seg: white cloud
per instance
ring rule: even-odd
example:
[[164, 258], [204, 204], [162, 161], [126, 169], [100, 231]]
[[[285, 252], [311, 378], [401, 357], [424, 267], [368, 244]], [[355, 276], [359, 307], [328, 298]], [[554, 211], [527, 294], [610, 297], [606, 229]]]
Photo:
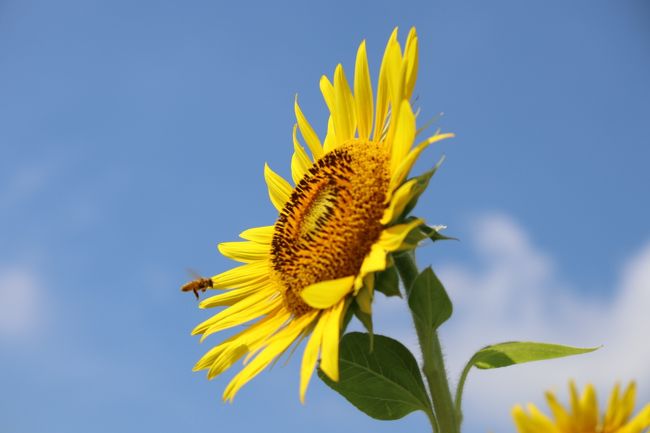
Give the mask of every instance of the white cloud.
[[29, 335], [39, 323], [40, 314], [39, 301], [42, 297], [39, 292], [39, 283], [37, 278], [30, 272], [25, 269], [17, 268], [5, 268], [0, 270], [0, 338], [6, 338], [23, 337]]
[[[516, 403], [534, 402], [545, 409], [542, 391], [553, 388], [565, 402], [567, 381], [574, 377], [580, 386], [590, 381], [597, 386], [602, 406], [615, 381], [638, 380], [640, 401], [650, 402], [650, 243], [631, 256], [621, 271], [619, 280], [611, 290], [609, 297], [595, 296], [587, 290], [575, 290], [554, 268], [552, 259], [534, 246], [522, 228], [508, 216], [493, 214], [476, 219], [470, 244], [477, 256], [479, 266], [458, 263], [446, 264], [435, 269], [454, 301], [454, 316], [441, 330], [452, 381], [456, 379], [465, 362], [478, 349], [487, 344], [511, 340], [534, 340], [581, 346], [604, 346], [595, 353], [575, 357], [529, 364], [488, 371], [472, 370], [465, 392], [466, 431], [514, 431], [510, 417], [511, 407]], [[415, 339], [401, 316], [400, 325], [387, 323], [390, 333], [416, 347]], [[378, 304], [378, 323], [399, 310], [404, 313], [403, 306], [392, 300]]]

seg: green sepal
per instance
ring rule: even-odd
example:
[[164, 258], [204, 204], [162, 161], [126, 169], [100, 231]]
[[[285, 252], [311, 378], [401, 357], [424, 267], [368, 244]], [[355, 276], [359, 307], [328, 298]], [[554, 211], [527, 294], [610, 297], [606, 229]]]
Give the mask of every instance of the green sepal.
[[416, 359], [406, 347], [396, 340], [380, 335], [375, 335], [374, 351], [370, 352], [370, 339], [369, 334], [355, 332], [344, 335], [340, 342], [339, 355], [339, 382], [334, 382], [319, 369], [318, 375], [327, 385], [340, 394], [361, 411], [373, 418], [381, 420], [394, 420], [399, 419], [416, 410], [421, 410], [431, 414], [432, 412], [429, 400]]
[[374, 335], [373, 326], [372, 315], [362, 311], [358, 304], [355, 302], [352, 307], [353, 313], [355, 317], [359, 320], [367, 331], [369, 336], [369, 343], [370, 351], [372, 352], [374, 348]]
[[395, 296], [402, 297], [400, 290], [399, 285], [399, 276], [395, 267], [394, 266], [390, 266], [383, 271], [375, 273], [375, 285], [374, 290], [382, 293], [388, 297]]
[[414, 209], [419, 199], [419, 198], [428, 186], [431, 179], [436, 172], [445, 160], [444, 155], [440, 159], [432, 169], [412, 179], [416, 179], [416, 183], [413, 188], [413, 196], [405, 207], [402, 213], [402, 219], [408, 216], [410, 212]]
[[453, 237], [449, 237], [441, 234], [440, 231], [447, 228], [446, 226], [442, 225], [433, 226], [429, 226], [424, 224], [419, 227], [421, 233], [434, 242], [441, 240], [454, 240], [458, 241], [460, 239]]
[[[340, 333], [342, 336], [345, 332], [354, 314], [354, 310], [353, 305], [351, 300], [347, 300], [343, 310], [345, 311], [341, 325]], [[356, 302], [353, 304], [356, 305]]]
[[[440, 231], [446, 229], [447, 227], [443, 225], [429, 226], [425, 224], [421, 224], [410, 232], [405, 238], [404, 243], [409, 246], [409, 249], [413, 249], [419, 246], [422, 241], [429, 239], [434, 242], [442, 240], [458, 240], [457, 238], [446, 236], [440, 233]], [[411, 216], [404, 220], [406, 222], [412, 221], [415, 217]]]
[[427, 267], [415, 279], [409, 291], [408, 302], [409, 307], [420, 324], [431, 330], [436, 330], [443, 323], [450, 318], [453, 310], [452, 303], [444, 287], [431, 268]]

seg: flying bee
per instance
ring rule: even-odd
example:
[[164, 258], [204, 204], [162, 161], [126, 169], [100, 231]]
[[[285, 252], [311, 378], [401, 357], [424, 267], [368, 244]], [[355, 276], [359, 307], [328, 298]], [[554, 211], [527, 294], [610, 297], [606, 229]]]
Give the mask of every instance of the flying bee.
[[185, 284], [181, 288], [181, 292], [193, 292], [198, 300], [199, 296], [198, 292], [200, 291], [204, 292], [209, 288], [213, 288], [213, 283], [212, 279], [208, 278], [202, 278], [200, 277], [196, 279]]

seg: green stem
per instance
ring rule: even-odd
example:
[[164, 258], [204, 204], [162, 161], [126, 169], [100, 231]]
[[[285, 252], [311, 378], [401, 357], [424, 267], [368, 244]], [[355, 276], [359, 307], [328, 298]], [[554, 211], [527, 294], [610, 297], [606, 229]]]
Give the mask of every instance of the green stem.
[[[429, 407], [429, 408], [426, 412], [426, 414], [431, 425], [433, 433], [439, 433], [438, 424], [437, 420], [433, 412], [433, 408]], [[428, 405], [431, 405], [430, 401]]]
[[462, 372], [456, 389], [455, 402], [455, 407], [458, 425], [462, 424], [462, 418], [463, 418], [461, 405], [462, 403], [462, 399], [465, 382], [467, 378], [469, 372], [474, 364], [474, 357], [467, 363]]
[[[440, 342], [436, 330], [422, 324], [413, 315], [413, 319], [422, 353], [423, 361], [423, 372], [428, 384], [439, 428], [441, 433], [459, 433], [459, 425], [456, 420], [456, 415], [443, 358]], [[415, 261], [415, 256], [413, 251], [394, 255], [395, 264], [405, 287], [408, 296], [413, 283], [419, 273]]]

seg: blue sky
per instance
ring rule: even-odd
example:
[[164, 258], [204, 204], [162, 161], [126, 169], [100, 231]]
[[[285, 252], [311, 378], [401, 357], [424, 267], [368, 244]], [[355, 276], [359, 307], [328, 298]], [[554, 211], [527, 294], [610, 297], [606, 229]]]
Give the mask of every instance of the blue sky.
[[[650, 290], [650, 205], [648, 201], [650, 146], [647, 130], [650, 101], [649, 7], [645, 1], [550, 1], [308, 2], [30, 1], [0, 0], [0, 245], [0, 432], [204, 431], [217, 429], [301, 431], [426, 429], [425, 417], [416, 414], [394, 424], [369, 420], [320, 383], [313, 383], [305, 407], [298, 403], [296, 361], [265, 374], [242, 391], [232, 406], [219, 402], [227, 377], [209, 382], [190, 368], [209, 345], [189, 336], [191, 328], [206, 317], [191, 296], [178, 291], [190, 267], [207, 276], [232, 266], [214, 248], [247, 227], [270, 224], [275, 218], [262, 177], [263, 162], [288, 176], [295, 93], [319, 132], [324, 128], [325, 108], [318, 90], [318, 78], [342, 62], [350, 74], [358, 43], [366, 38], [372, 71], [377, 70], [386, 39], [395, 25], [403, 35], [415, 24], [420, 39], [420, 73], [416, 93], [424, 118], [445, 112], [438, 125], [458, 137], [428, 151], [416, 169], [428, 169], [443, 152], [448, 159], [417, 209], [430, 223], [444, 223], [461, 242], [426, 247], [419, 260], [439, 270], [457, 304], [457, 313], [443, 331], [453, 376], [468, 355], [481, 344], [516, 336], [575, 344], [615, 343], [590, 359], [554, 363], [546, 370], [521, 366], [487, 379], [484, 371], [469, 380], [467, 431], [512, 431], [507, 409], [514, 403], [539, 397], [545, 387], [562, 386], [574, 372], [606, 389], [617, 379], [637, 378], [645, 400], [650, 402], [650, 354], [632, 332], [650, 328], [646, 317]], [[377, 317], [386, 331], [406, 338], [407, 316]], [[548, 374], [550, 378], [523, 389], [518, 382]], [[474, 304], [481, 296], [497, 301], [489, 311]], [[400, 310], [386, 303], [378, 311]], [[620, 369], [588, 368], [616, 364]], [[486, 398], [500, 402], [495, 406], [485, 405]]]

